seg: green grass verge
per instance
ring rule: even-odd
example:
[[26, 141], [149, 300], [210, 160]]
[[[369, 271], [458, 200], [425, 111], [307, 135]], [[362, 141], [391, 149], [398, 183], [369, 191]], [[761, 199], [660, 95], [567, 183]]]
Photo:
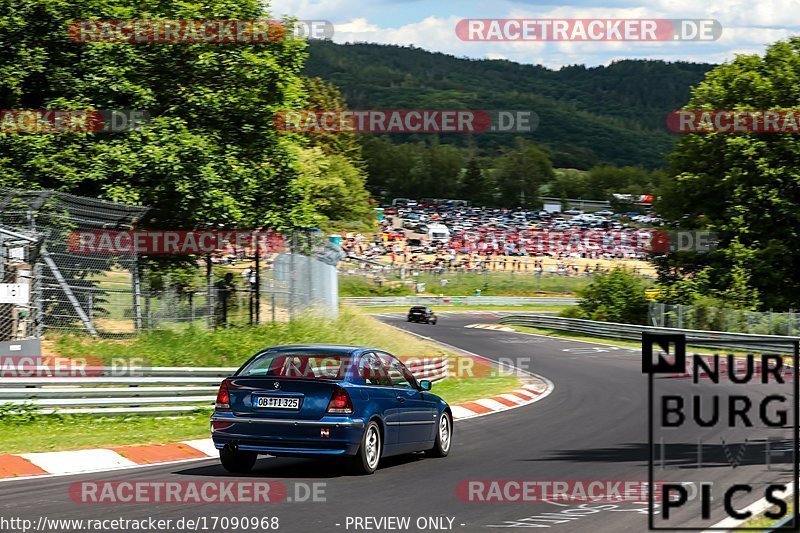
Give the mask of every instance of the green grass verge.
[[84, 335], [52, 335], [47, 337], [48, 345], [52, 346], [52, 351], [66, 357], [97, 357], [108, 363], [115, 358], [143, 358], [147, 366], [238, 366], [257, 351], [269, 346], [288, 344], [323, 343], [373, 346], [384, 349], [401, 357], [430, 357], [446, 353], [435, 345], [389, 327], [372, 318], [344, 308], [337, 319], [329, 320], [313, 316], [306, 316], [290, 322], [277, 322], [254, 327], [230, 328], [214, 330], [199, 328], [176, 331], [169, 330], [148, 332], [129, 339], [93, 339]]
[[581, 334], [558, 330], [553, 330], [523, 326], [510, 325], [504, 324], [508, 327], [520, 332], [561, 338], [571, 340], [585, 341], [600, 344], [641, 349], [641, 342], [637, 342], [628, 340], [603, 337], [597, 337]]
[[[589, 284], [592, 278], [580, 276], [573, 277], [553, 275], [537, 276], [529, 272], [501, 272], [475, 273], [453, 272], [437, 275], [427, 273], [417, 276], [408, 276], [407, 279], [426, 284], [426, 293], [437, 295], [454, 296], [474, 295], [477, 288], [483, 296], [540, 296], [544, 294], [572, 295]], [[360, 276], [343, 275], [339, 276], [339, 293], [340, 297], [357, 296], [389, 296], [414, 295], [413, 288], [398, 280], [384, 280], [380, 286], [373, 280]], [[441, 279], [448, 279], [447, 283], [443, 288], [440, 284]]]
[[33, 416], [24, 421], [16, 420], [11, 417], [0, 419], [0, 439], [3, 443], [2, 453], [17, 453], [40, 452], [119, 446], [131, 444], [159, 444], [181, 440], [209, 438], [209, 412], [172, 417], [129, 416], [109, 417], [43, 415]]
[[490, 377], [475, 378], [453, 379], [449, 378], [437, 383], [433, 384], [433, 392], [440, 396], [452, 405], [462, 402], [494, 396], [511, 391], [520, 387], [520, 381], [517, 377], [511, 376], [488, 376]]
[[358, 276], [354, 276], [340, 275], [338, 282], [339, 297], [365, 297], [388, 296], [409, 296], [415, 294], [413, 288], [400, 282], [383, 283], [379, 285], [374, 281]]
[[[762, 514], [749, 520], [741, 525], [745, 528], [758, 528], [766, 530], [776, 524], [781, 520], [776, 520], [770, 519], [766, 517]], [[788, 506], [788, 515], [791, 515], [793, 512], [794, 506], [790, 503]], [[745, 529], [738, 529], [734, 531], [748, 531]], [[779, 509], [775, 508], [774, 510], [776, 511]]]

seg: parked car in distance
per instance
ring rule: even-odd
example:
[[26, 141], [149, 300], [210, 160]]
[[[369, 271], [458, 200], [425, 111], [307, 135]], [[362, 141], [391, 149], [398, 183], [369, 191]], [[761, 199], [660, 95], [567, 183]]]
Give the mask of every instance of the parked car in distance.
[[377, 348], [345, 346], [293, 345], [268, 348], [254, 355], [220, 385], [211, 422], [212, 440], [219, 453], [222, 466], [230, 472], [243, 473], [251, 470], [260, 454], [297, 457], [338, 458], [347, 460], [355, 473], [372, 474], [383, 457], [422, 451], [433, 457], [445, 457], [449, 453], [453, 429], [451, 409], [445, 401], [430, 392], [433, 384], [427, 380], [417, 380], [401, 361], [391, 354]]
[[422, 322], [435, 325], [437, 321], [437, 318], [433, 310], [425, 306], [415, 306], [410, 308], [407, 318], [407, 322]]

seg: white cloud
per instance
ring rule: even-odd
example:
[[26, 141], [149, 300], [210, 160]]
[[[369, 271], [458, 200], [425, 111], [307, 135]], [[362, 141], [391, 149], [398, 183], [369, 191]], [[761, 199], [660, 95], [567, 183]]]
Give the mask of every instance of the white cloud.
[[375, 24], [369, 23], [366, 18], [358, 18], [346, 23], [337, 23], [335, 29], [335, 35], [341, 35], [356, 34], [360, 35], [367, 34], [377, 35], [381, 30], [381, 28]]
[[[468, 2], [452, 3], [451, 13], [464, 13], [477, 18], [486, 17], [487, 8], [493, 18], [619, 18], [718, 19], [723, 27], [722, 37], [716, 42], [466, 42], [456, 37], [455, 28], [462, 15], [428, 16], [433, 5], [425, 2], [411, 2], [400, 4], [386, 0], [366, 4], [360, 0], [274, 0], [272, 15], [290, 14], [302, 19], [322, 19], [334, 22], [334, 42], [372, 42], [384, 44], [412, 45], [432, 51], [475, 58], [506, 59], [523, 63], [536, 63], [555, 68], [570, 64], [598, 65], [622, 58], [645, 58], [707, 62], [720, 62], [732, 59], [736, 53], [762, 53], [768, 44], [800, 33], [800, 11], [797, 0], [631, 0], [630, 5], [620, 7], [523, 5], [512, 0], [498, 0], [488, 7]], [[401, 5], [404, 19], [412, 22], [393, 24], [387, 9]], [[441, 13], [443, 6], [440, 2], [435, 8]], [[414, 13], [420, 13], [419, 20], [414, 20]]]

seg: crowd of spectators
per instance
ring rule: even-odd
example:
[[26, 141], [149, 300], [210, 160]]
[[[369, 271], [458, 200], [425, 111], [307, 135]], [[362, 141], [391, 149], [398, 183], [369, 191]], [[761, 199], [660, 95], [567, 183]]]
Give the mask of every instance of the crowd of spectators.
[[[646, 216], [635, 213], [617, 214], [607, 211], [591, 214], [574, 211], [559, 213], [536, 211], [439, 206], [414, 206], [387, 210], [376, 234], [349, 233], [343, 235], [342, 246], [349, 257], [381, 264], [393, 268], [410, 268], [415, 270], [436, 272], [457, 270], [474, 271], [526, 272], [536, 274], [587, 275], [608, 269], [608, 261], [634, 260], [633, 271], [641, 271], [638, 261], [646, 258], [653, 231], [640, 223]], [[447, 226], [447, 238], [431, 239], [428, 230], [434, 224]], [[650, 225], [659, 221], [653, 217], [646, 217]]]

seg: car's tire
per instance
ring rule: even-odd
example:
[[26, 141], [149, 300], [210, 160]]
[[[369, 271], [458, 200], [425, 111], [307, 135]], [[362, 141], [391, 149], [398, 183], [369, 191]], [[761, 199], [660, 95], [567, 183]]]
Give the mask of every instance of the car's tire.
[[257, 459], [257, 452], [240, 451], [227, 446], [219, 450], [220, 461], [222, 465], [228, 472], [235, 473], [248, 473], [253, 467]]
[[411, 322], [412, 320], [411, 316], [410, 318], [409, 316], [407, 319], [408, 322]]
[[379, 426], [374, 420], [367, 424], [358, 450], [352, 461], [352, 471], [356, 474], [366, 475], [373, 474], [377, 469], [380, 459], [382, 449], [381, 434]]
[[437, 321], [437, 319], [433, 319], [433, 320], [428, 322], [432, 325], [436, 325]]
[[426, 452], [429, 457], [446, 457], [449, 453], [451, 447], [453, 430], [452, 416], [447, 411], [443, 411], [439, 419], [439, 422], [437, 426], [437, 432], [434, 445], [431, 449]]

